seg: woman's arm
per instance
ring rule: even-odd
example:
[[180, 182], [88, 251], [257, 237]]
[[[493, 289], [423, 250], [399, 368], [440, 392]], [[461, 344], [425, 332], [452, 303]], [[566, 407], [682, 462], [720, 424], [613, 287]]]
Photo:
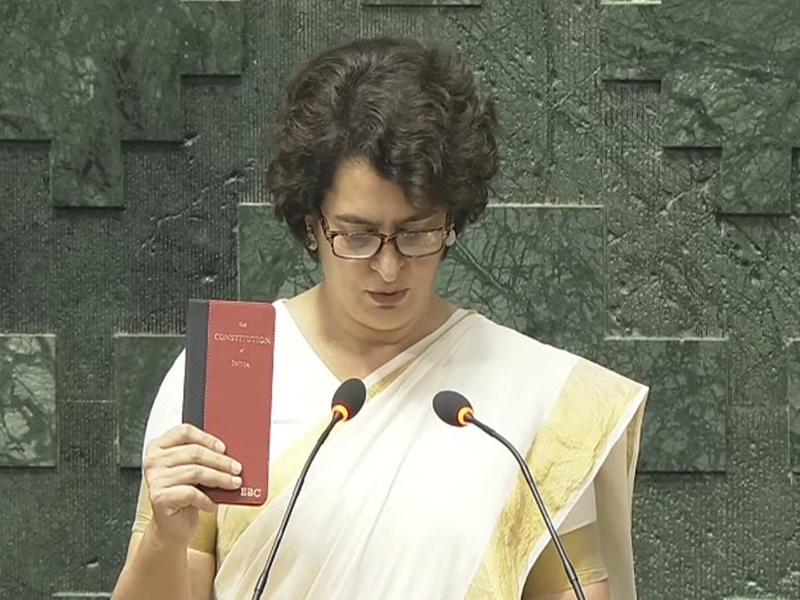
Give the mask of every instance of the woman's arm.
[[127, 559], [112, 595], [113, 600], [154, 600], [160, 598], [172, 600], [210, 600], [212, 596], [212, 589], [215, 570], [215, 558], [212, 554], [163, 543], [152, 526], [143, 534], [136, 531], [132, 536]]
[[[610, 600], [606, 568], [604, 564], [599, 532], [595, 521], [561, 535], [561, 541], [578, 577], [587, 600]], [[575, 600], [575, 594], [567, 577], [563, 565], [554, 545], [550, 541], [532, 567], [523, 590], [522, 600]]]
[[[586, 600], [610, 600], [610, 597], [607, 582], [603, 581], [585, 586], [583, 590], [585, 593]], [[538, 596], [523, 596], [523, 600], [575, 600], [575, 594], [573, 590], [568, 591]]]

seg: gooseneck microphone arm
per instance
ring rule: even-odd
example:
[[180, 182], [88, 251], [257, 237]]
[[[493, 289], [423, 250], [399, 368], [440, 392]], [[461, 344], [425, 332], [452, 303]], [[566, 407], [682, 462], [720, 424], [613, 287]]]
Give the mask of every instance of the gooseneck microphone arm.
[[287, 509], [281, 522], [263, 570], [260, 576], [253, 593], [252, 600], [259, 600], [266, 585], [269, 574], [277, 554], [278, 549], [285, 532], [287, 525], [305, 480], [306, 475], [313, 461], [322, 445], [328, 437], [334, 427], [342, 418], [341, 413], [335, 412], [330, 422], [320, 436], [315, 445], [301, 471], [291, 496], [289, 500]]
[[468, 424], [473, 424], [486, 434], [500, 442], [513, 455], [519, 466], [532, 493], [558, 554], [577, 599], [585, 600], [585, 596], [575, 571], [564, 549], [557, 531], [554, 527], [528, 467], [526, 463], [515, 447], [509, 441], [494, 430], [474, 417], [474, 413], [471, 403], [461, 394], [452, 390], [442, 390], [435, 395], [432, 402], [434, 411], [441, 420], [449, 425], [462, 428]]
[[585, 600], [585, 596], [580, 584], [576, 573], [564, 549], [559, 536], [549, 516], [543, 501], [535, 484], [531, 473], [524, 459], [511, 443], [493, 429], [476, 418], [469, 412], [463, 416], [463, 420], [473, 424], [491, 437], [497, 440], [510, 451], [516, 460], [530, 489], [561, 560], [576, 597], [580, 600]]
[[266, 562], [254, 589], [252, 600], [259, 600], [265, 588], [270, 571], [272, 567], [291, 515], [311, 464], [324, 443], [337, 423], [350, 420], [357, 415], [365, 403], [367, 391], [364, 382], [357, 378], [351, 378], [341, 384], [334, 395], [331, 408], [333, 414], [329, 423], [318, 439], [307, 459], [299, 475], [291, 496], [288, 502], [287, 508], [278, 529]]

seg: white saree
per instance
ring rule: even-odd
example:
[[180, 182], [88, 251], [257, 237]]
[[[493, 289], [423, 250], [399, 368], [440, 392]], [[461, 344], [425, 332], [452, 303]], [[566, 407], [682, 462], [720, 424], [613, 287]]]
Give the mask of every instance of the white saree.
[[[355, 419], [337, 426], [312, 465], [284, 537], [263, 597], [295, 599], [519, 599], [530, 569], [550, 538], [514, 458], [499, 444], [472, 426], [460, 430], [443, 424], [430, 407], [433, 396], [442, 389], [458, 390], [472, 402], [476, 416], [506, 436], [526, 459], [557, 528], [580, 520], [588, 498], [591, 520], [598, 520], [612, 600], [636, 599], [630, 529], [633, 481], [647, 388], [585, 360], [495, 324], [476, 313], [460, 310], [436, 331], [367, 377], [368, 401]], [[261, 508], [221, 506], [216, 515], [217, 574], [214, 589], [217, 600], [250, 600], [298, 474], [317, 437], [329, 420], [329, 401], [339, 383], [307, 345], [282, 301], [277, 303], [275, 374], [273, 397], [273, 438], [269, 501]], [[148, 437], [166, 428], [152, 417]]]

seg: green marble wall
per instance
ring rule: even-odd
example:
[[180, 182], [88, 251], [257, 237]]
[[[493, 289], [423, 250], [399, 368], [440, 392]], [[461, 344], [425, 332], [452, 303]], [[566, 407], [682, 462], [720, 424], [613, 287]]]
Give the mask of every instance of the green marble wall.
[[402, 34], [458, 45], [471, 55], [480, 78], [497, 96], [504, 127], [496, 203], [450, 254], [437, 284], [444, 294], [532, 335], [574, 350], [652, 384], [635, 499], [637, 570], [642, 599], [800, 597], [800, 526], [794, 477], [800, 470], [800, 229], [795, 209], [798, 189], [800, 5], [794, 0], [668, 0], [633, 3], [589, 0], [370, 0], [202, 1], [170, 0], [34, 3], [13, 0], [0, 4], [0, 503], [0, 598], [106, 598], [123, 559], [137, 486], [143, 424], [159, 380], [180, 348], [187, 297], [272, 299], [304, 289], [320, 276], [273, 220], [263, 200], [263, 168], [269, 155], [268, 127], [284, 81], [296, 60], [357, 35]]

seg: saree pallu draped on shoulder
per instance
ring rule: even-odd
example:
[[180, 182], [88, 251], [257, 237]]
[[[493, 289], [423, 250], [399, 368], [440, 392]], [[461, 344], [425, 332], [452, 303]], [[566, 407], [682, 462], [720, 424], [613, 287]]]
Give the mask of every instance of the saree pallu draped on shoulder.
[[[608, 576], [611, 600], [636, 600], [636, 594], [631, 539], [632, 497], [642, 418], [648, 391], [645, 387], [580, 358], [566, 381], [550, 414], [524, 456], [544, 502], [557, 529], [589, 485], [594, 484], [598, 525], [604, 562]], [[500, 515], [484, 558], [467, 595], [468, 599], [501, 598], [519, 598], [526, 579], [536, 559], [550, 541], [550, 537], [526, 482], [520, 475]]]
[[[526, 576], [550, 538], [513, 459], [494, 441], [474, 428], [456, 429], [443, 424], [432, 411], [431, 399], [441, 389], [455, 389], [470, 399], [479, 417], [500, 431], [525, 455], [557, 527], [594, 479], [598, 517], [613, 600], [635, 598], [629, 528], [633, 478], [646, 388], [578, 357], [540, 343], [463, 310], [448, 323], [367, 378], [368, 401], [357, 418], [336, 428], [312, 465], [271, 572], [264, 598], [318, 599], [442, 599], [519, 598]], [[270, 498], [262, 508], [222, 507], [218, 513], [216, 599], [249, 600], [276, 534], [298, 473], [326, 422], [321, 422], [303, 435], [271, 465]], [[292, 390], [273, 390], [274, 397]]]

